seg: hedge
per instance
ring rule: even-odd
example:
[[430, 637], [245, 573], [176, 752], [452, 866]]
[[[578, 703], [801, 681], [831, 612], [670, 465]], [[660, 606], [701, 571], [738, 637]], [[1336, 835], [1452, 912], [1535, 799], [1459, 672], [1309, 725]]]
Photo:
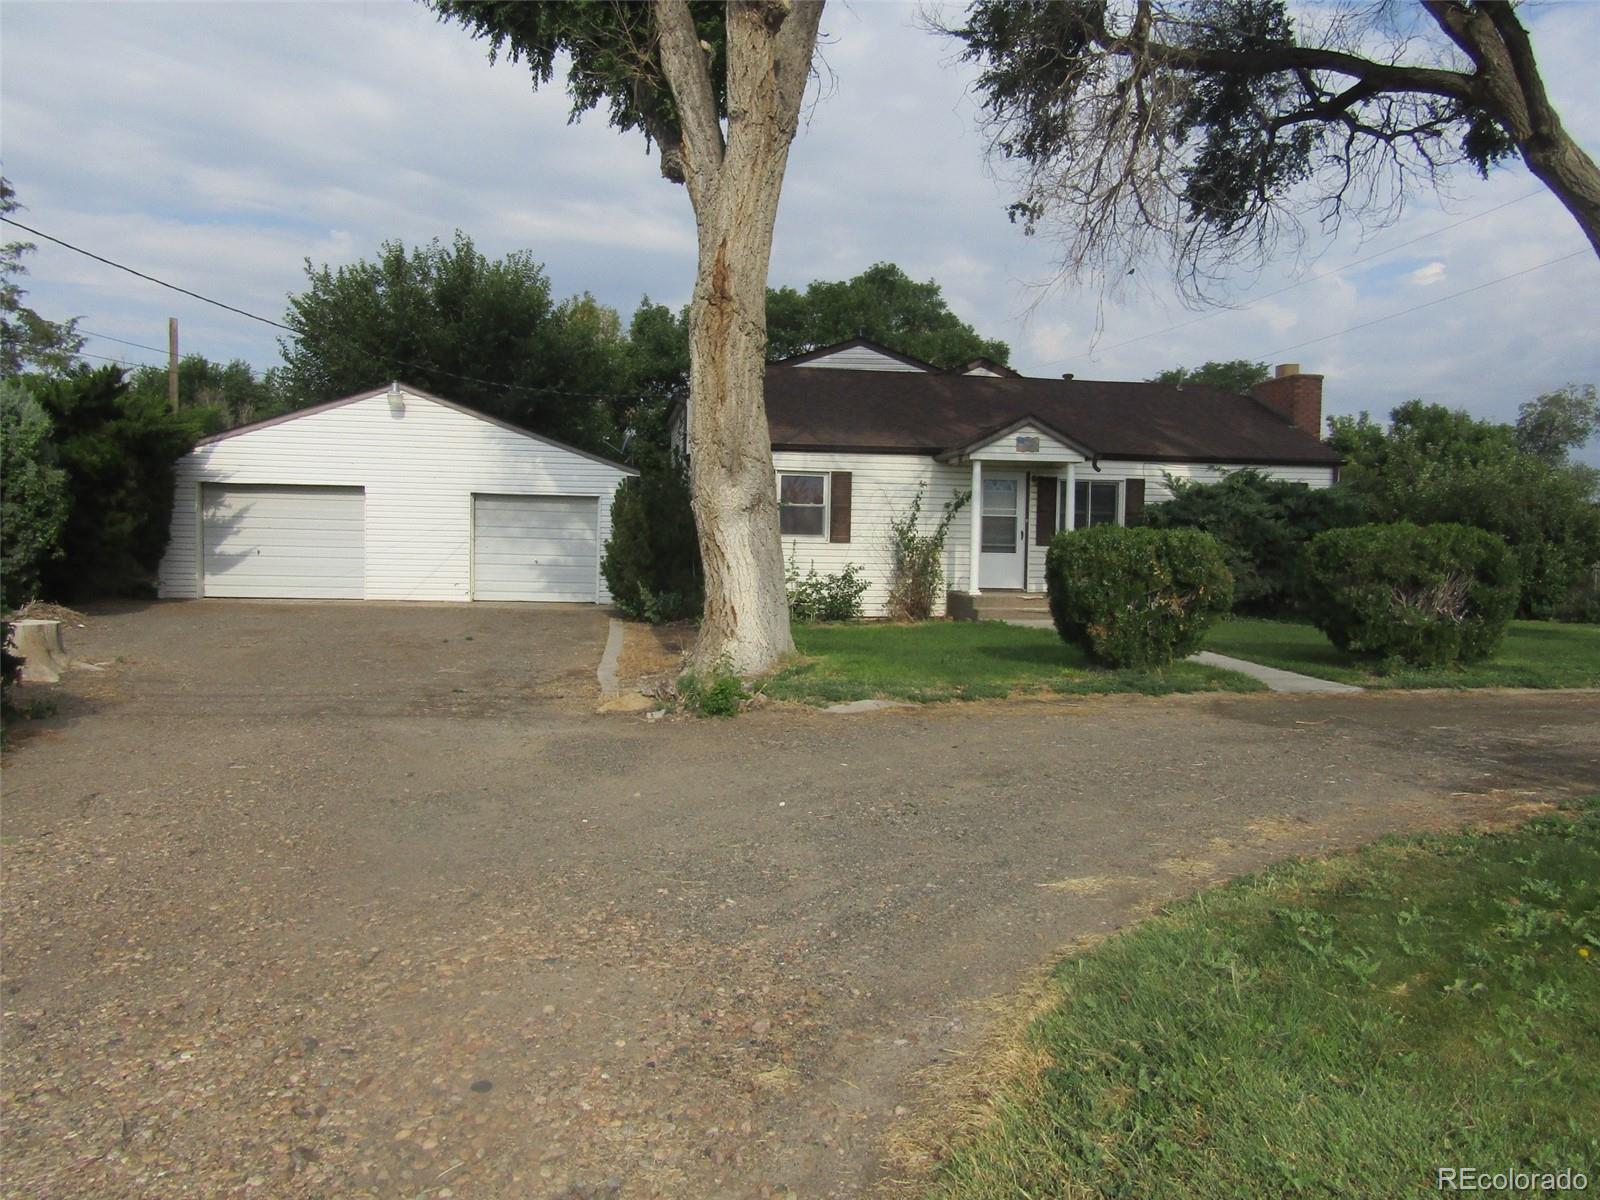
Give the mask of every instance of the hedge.
[[1495, 652], [1518, 605], [1519, 589], [1518, 561], [1502, 536], [1460, 524], [1418, 525], [1402, 522], [1328, 531], [1311, 540], [1302, 559], [1299, 585], [1303, 603], [1314, 624], [1339, 648], [1353, 653], [1398, 660], [1418, 667], [1478, 662]]
[[1192, 529], [1163, 530], [1109, 526], [1059, 533], [1051, 543], [1045, 564], [1051, 614], [1062, 639], [1085, 650], [1096, 662], [1115, 667], [1158, 667], [1198, 651], [1209, 628], [1232, 607], [1233, 584], [1221, 546], [1212, 535]]

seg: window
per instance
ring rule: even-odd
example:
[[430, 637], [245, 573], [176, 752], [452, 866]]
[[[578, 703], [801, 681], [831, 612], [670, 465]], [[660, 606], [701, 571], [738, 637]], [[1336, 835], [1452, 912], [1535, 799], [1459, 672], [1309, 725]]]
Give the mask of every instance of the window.
[[987, 554], [1017, 554], [1018, 480], [1007, 478], [985, 478], [983, 482], [983, 496], [981, 526], [981, 552]]
[[[1096, 525], [1121, 523], [1121, 481], [1079, 481], [1075, 482], [1074, 527], [1080, 529]], [[1058, 515], [1058, 528], [1065, 528], [1065, 498], [1066, 490], [1064, 486], [1059, 488]]]
[[827, 530], [827, 475], [820, 474], [779, 474], [780, 531], [783, 536], [824, 537]]

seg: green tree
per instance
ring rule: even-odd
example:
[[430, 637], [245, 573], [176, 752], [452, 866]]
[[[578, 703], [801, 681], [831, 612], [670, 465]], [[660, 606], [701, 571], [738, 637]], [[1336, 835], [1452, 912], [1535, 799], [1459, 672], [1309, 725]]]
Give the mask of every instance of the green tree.
[[1567, 463], [1572, 452], [1581, 448], [1600, 431], [1600, 395], [1593, 384], [1578, 385], [1574, 383], [1521, 404], [1515, 428], [1516, 441], [1520, 449], [1556, 466]]
[[296, 333], [280, 342], [284, 360], [280, 385], [298, 407], [382, 386], [395, 378], [552, 437], [602, 451], [613, 434], [606, 397], [626, 384], [626, 350], [616, 315], [586, 296], [554, 304], [543, 268], [526, 253], [516, 251], [495, 262], [484, 258], [467, 235], [458, 230], [449, 246], [435, 241], [408, 251], [400, 241], [384, 242], [376, 259], [333, 269], [306, 264], [308, 289], [291, 299], [285, 321]]
[[1368, 519], [1366, 501], [1346, 483], [1323, 489], [1271, 478], [1256, 469], [1233, 471], [1215, 484], [1167, 477], [1172, 499], [1147, 508], [1147, 523], [1155, 528], [1196, 528], [1211, 534], [1222, 545], [1234, 583], [1235, 611], [1277, 616], [1293, 610], [1296, 567], [1301, 553], [1312, 538], [1328, 529], [1360, 524]]
[[[12, 241], [0, 245], [0, 376], [14, 376], [30, 369], [53, 373], [66, 372], [76, 361], [85, 339], [77, 332], [77, 317], [58, 323], [47, 320], [20, 302], [25, 294], [17, 280], [28, 272], [22, 259], [37, 248], [32, 242]], [[10, 183], [0, 176], [0, 217], [7, 217], [21, 208]]]
[[1503, 536], [1518, 560], [1521, 584], [1519, 611], [1523, 616], [1548, 617], [1562, 610], [1587, 578], [1591, 564], [1600, 561], [1600, 506], [1595, 503], [1592, 475], [1584, 468], [1553, 462], [1519, 447], [1516, 427], [1478, 419], [1442, 406], [1413, 400], [1394, 409], [1387, 429], [1365, 415], [1331, 419], [1329, 443], [1348, 458], [1342, 476], [1370, 507], [1373, 521], [1420, 524], [1462, 523]]
[[632, 405], [620, 422], [628, 446], [627, 461], [641, 467], [654, 456], [665, 455], [669, 449], [668, 417], [675, 403], [687, 396], [689, 387], [689, 347], [686, 309], [677, 313], [645, 296], [632, 316], [628, 333]]
[[[199, 355], [186, 355], [179, 361], [178, 378], [179, 407], [183, 409], [213, 409], [224, 427], [230, 428], [279, 415], [289, 410], [290, 406], [278, 385], [275, 371], [258, 378], [248, 362], [236, 358], [224, 364]], [[165, 367], [148, 365], [135, 368], [129, 377], [129, 393], [143, 400], [166, 404], [168, 397], [168, 375]]]
[[879, 262], [848, 281], [813, 281], [803, 292], [787, 287], [769, 290], [767, 302], [768, 358], [781, 359], [860, 336], [943, 368], [955, 368], [981, 356], [1006, 365], [1010, 349], [1003, 341], [983, 339], [974, 328], [951, 312], [937, 281], [915, 282], [895, 264]]
[[71, 509], [66, 472], [59, 467], [50, 417], [18, 380], [0, 380], [0, 608], [10, 611], [38, 597], [44, 566], [61, 555], [61, 535]]
[[130, 394], [120, 368], [112, 366], [93, 371], [81, 368], [64, 377], [34, 378], [29, 387], [52, 422], [54, 443], [71, 498], [70, 512], [61, 535], [61, 555], [44, 566], [44, 591], [54, 599], [73, 600], [100, 596], [148, 594], [168, 540], [172, 518], [176, 460], [202, 436], [221, 427], [214, 412], [202, 409], [173, 414], [164, 401]]
[[997, 154], [1021, 163], [1026, 177], [1012, 216], [1061, 237], [1067, 270], [1115, 279], [1156, 251], [1172, 255], [1191, 294], [1204, 294], [1234, 262], [1264, 260], [1308, 211], [1326, 228], [1351, 212], [1369, 222], [1391, 219], [1418, 183], [1440, 187], [1458, 164], [1483, 172], [1514, 155], [1564, 204], [1600, 255], [1600, 168], [1565, 129], [1550, 100], [1517, 6], [1503, 0], [1423, 0], [1419, 10], [1382, 4], [1299, 8], [1292, 18], [1286, 0], [975, 0], [962, 27], [949, 30], [981, 70], [977, 82]]
[[437, 11], [489, 42], [491, 53], [526, 62], [536, 87], [549, 83], [558, 65], [565, 69], [574, 118], [605, 103], [609, 122], [621, 131], [638, 130], [658, 149], [662, 177], [685, 186], [695, 215], [699, 253], [688, 324], [693, 402], [690, 406], [691, 491], [705, 571], [706, 603], [693, 658], [696, 668], [751, 674], [766, 670], [793, 649], [784, 591], [784, 569], [769, 441], [761, 406], [766, 346], [766, 286], [778, 200], [811, 64], [822, 8], [820, 0], [720, 4], [667, 0], [652, 4], [508, 4], [477, 0], [432, 0]]
[[1150, 382], [1176, 385], [1191, 384], [1209, 386], [1232, 392], [1248, 394], [1252, 386], [1270, 379], [1270, 370], [1266, 363], [1240, 359], [1224, 361], [1208, 361], [1198, 368], [1173, 367], [1150, 378]]

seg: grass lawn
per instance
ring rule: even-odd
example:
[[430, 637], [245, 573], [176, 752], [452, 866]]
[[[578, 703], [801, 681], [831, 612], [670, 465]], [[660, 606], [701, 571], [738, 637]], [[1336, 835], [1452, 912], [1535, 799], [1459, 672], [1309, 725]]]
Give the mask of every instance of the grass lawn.
[[1214, 627], [1205, 646], [1209, 650], [1326, 679], [1378, 688], [1451, 688], [1506, 687], [1539, 688], [1600, 687], [1600, 626], [1527, 621], [1513, 621], [1499, 650], [1491, 660], [1461, 669], [1403, 669], [1388, 675], [1375, 673], [1375, 664], [1338, 651], [1316, 627], [1303, 623], [1234, 617]]
[[1025, 1037], [1034, 1067], [995, 1081], [998, 1106], [971, 1136], [946, 1149], [928, 1197], [950, 1200], [1095, 1196], [1225, 1198], [1437, 1195], [1435, 1168], [1582, 1170], [1594, 1187], [1600, 1157], [1600, 797], [1572, 813], [1544, 816], [1514, 831], [1390, 840], [1353, 855], [1292, 863], [1198, 896], [1061, 964], [1051, 980], [1045, 1013], [1030, 1024]]
[[1139, 692], [1149, 694], [1218, 690], [1257, 691], [1262, 685], [1237, 673], [1181, 662], [1164, 671], [1114, 671], [1091, 666], [1081, 652], [1066, 645], [1053, 630], [1018, 627], [998, 622], [938, 622], [909, 625], [861, 624], [794, 626], [797, 650], [809, 660], [779, 670], [763, 689], [773, 697], [812, 703], [831, 703], [869, 698], [894, 698], [921, 701], [992, 698], [1027, 692], [1086, 693]]

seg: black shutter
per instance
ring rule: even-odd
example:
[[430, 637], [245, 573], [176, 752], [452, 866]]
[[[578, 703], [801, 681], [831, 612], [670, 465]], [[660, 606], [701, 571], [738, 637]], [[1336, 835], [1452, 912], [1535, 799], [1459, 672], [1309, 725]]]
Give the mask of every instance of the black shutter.
[[835, 471], [831, 473], [831, 495], [829, 541], [836, 543], [849, 543], [851, 539], [852, 472]]
[[1036, 517], [1036, 546], [1048, 546], [1056, 531], [1057, 501], [1058, 480], [1051, 476], [1039, 476], [1038, 481], [1038, 493]]
[[1124, 505], [1125, 525], [1136, 526], [1145, 524], [1145, 481], [1141, 479], [1127, 479], [1124, 484], [1125, 490]]

